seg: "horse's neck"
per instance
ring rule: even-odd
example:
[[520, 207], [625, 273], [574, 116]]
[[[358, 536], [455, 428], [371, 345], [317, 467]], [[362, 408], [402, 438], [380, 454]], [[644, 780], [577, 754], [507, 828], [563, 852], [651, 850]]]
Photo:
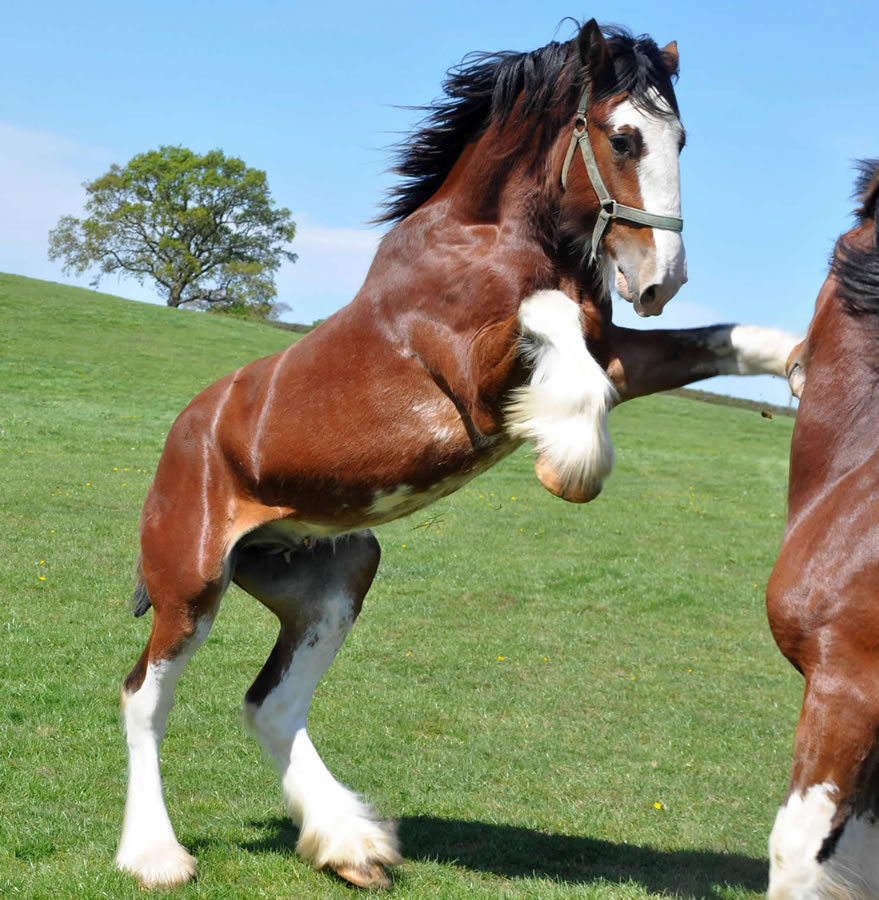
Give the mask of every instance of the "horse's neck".
[[496, 433], [502, 427], [502, 401], [508, 390], [522, 382], [524, 374], [517, 357], [519, 334], [517, 316], [521, 301], [538, 289], [557, 287], [555, 266], [529, 216], [527, 192], [499, 184], [495, 174], [488, 173], [471, 147], [440, 189], [425, 205], [402, 221], [384, 237], [358, 300], [381, 324], [381, 330], [393, 343], [424, 366], [485, 433]]
[[383, 239], [360, 297], [381, 321], [383, 331], [425, 366], [471, 416], [479, 429], [491, 433], [501, 429], [501, 404], [511, 388], [519, 386], [527, 374], [518, 357], [518, 313], [522, 300], [541, 289], [560, 289], [585, 309], [595, 309], [589, 286], [585, 289], [572, 261], [559, 258], [552, 217], [558, 199], [551, 196], [558, 180], [549, 163], [535, 165], [533, 147], [516, 152], [497, 147], [497, 134], [487, 134], [466, 148], [438, 191], [424, 205], [393, 228]]
[[807, 508], [813, 498], [821, 495], [862, 466], [879, 462], [879, 430], [875, 429], [879, 412], [879, 344], [869, 323], [846, 314], [839, 308], [838, 297], [835, 302], [821, 305], [810, 327], [807, 339], [810, 350], [804, 399], [797, 416], [791, 463], [791, 515]]

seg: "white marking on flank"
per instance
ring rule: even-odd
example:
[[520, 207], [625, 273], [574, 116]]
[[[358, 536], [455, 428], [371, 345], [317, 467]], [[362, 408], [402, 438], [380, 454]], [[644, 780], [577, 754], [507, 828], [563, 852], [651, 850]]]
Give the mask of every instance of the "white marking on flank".
[[587, 349], [582, 330], [580, 307], [560, 291], [546, 290], [531, 295], [520, 305], [519, 320], [524, 352], [534, 368], [529, 384], [516, 390], [506, 412], [506, 428], [513, 437], [531, 441], [538, 452], [547, 458], [564, 483], [572, 487], [587, 486], [596, 493], [613, 466], [614, 454], [607, 427], [607, 415], [619, 397], [607, 375]]

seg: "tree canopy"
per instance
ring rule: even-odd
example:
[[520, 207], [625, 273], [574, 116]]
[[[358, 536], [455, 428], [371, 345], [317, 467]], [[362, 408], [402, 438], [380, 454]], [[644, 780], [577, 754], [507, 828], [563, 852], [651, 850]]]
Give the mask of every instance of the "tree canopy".
[[113, 165], [107, 173], [84, 185], [87, 195], [85, 219], [64, 215], [49, 235], [49, 258], [63, 260], [64, 271], [82, 273], [96, 266], [95, 287], [104, 274], [126, 274], [140, 281], [151, 278], [169, 306], [219, 309], [240, 314], [272, 315], [278, 311], [274, 274], [284, 260], [295, 262], [297, 256], [286, 248], [296, 232], [288, 208], [274, 208], [265, 172], [247, 167], [243, 161], [216, 150], [200, 155], [182, 147], [165, 146], [133, 157], [124, 167]]

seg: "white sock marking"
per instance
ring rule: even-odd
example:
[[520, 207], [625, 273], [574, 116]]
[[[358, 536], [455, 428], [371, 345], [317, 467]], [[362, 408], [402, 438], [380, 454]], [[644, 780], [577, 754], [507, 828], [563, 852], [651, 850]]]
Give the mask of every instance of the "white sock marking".
[[531, 441], [538, 452], [546, 455], [567, 485], [593, 485], [599, 488], [613, 466], [614, 454], [607, 426], [607, 415], [619, 397], [608, 376], [587, 349], [582, 330], [580, 307], [560, 291], [547, 290], [535, 293], [521, 304], [519, 315], [520, 330], [533, 368], [530, 383], [516, 391], [506, 411], [508, 432], [514, 437]]
[[199, 622], [194, 635], [182, 653], [171, 659], [149, 664], [141, 687], [131, 695], [123, 694], [123, 716], [129, 753], [128, 786], [122, 833], [116, 859], [117, 867], [136, 876], [144, 886], [173, 886], [189, 880], [195, 873], [195, 861], [177, 841], [164, 803], [159, 762], [159, 748], [163, 738], [169, 712], [173, 705], [175, 686], [192, 655], [207, 636], [212, 620], [204, 619]]
[[769, 840], [770, 874], [768, 900], [870, 900], [879, 896], [879, 829], [871, 817], [854, 817], [848, 820], [835, 847], [824, 862], [819, 863], [817, 857], [831, 831], [837, 805], [829, 796], [836, 790], [832, 782], [811, 785], [804, 793], [794, 793], [779, 811]]
[[737, 325], [732, 328], [730, 335], [730, 342], [735, 355], [737, 370], [731, 374], [751, 375], [760, 374], [770, 374], [786, 377], [786, 359], [800, 340], [794, 336], [778, 329], [744, 325]]
[[258, 706], [245, 705], [246, 721], [280, 769], [283, 793], [290, 816], [301, 828], [296, 852], [317, 868], [346, 865], [362, 867], [375, 862], [392, 865], [401, 861], [393, 829], [378, 821], [373, 811], [354, 793], [335, 780], [320, 758], [307, 733], [306, 722], [313, 692], [338, 651], [352, 624], [352, 601], [346, 594], [338, 593], [325, 600], [323, 618], [309, 628], [279, 683]]

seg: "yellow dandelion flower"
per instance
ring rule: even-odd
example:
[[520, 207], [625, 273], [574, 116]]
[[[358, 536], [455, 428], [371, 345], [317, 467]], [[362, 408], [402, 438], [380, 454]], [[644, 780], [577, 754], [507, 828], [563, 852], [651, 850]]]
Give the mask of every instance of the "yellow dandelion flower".
[[655, 801], [653, 805], [654, 809], [658, 810], [662, 810], [664, 808], [662, 803], [658, 801]]
[[407, 657], [411, 657], [412, 653], [413, 652], [409, 651], [404, 655]]
[[506, 657], [499, 655], [497, 658], [498, 661], [504, 661]]
[[46, 577], [44, 576], [39, 576], [39, 580], [41, 581], [45, 581], [46, 579]]
[[46, 560], [41, 560], [39, 563], [39, 565], [45, 565]]

